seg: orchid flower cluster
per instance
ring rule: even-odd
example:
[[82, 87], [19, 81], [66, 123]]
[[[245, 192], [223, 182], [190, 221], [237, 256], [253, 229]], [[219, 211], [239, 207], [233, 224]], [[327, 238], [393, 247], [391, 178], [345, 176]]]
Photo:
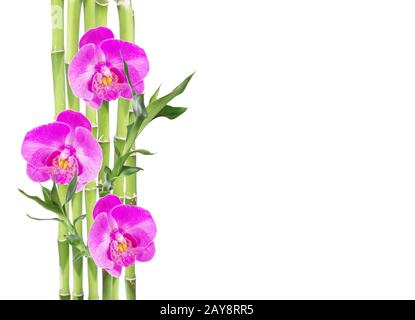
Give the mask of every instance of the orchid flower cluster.
[[[22, 155], [26, 163], [27, 176], [34, 182], [40, 183], [42, 197], [30, 195], [20, 189], [21, 193], [56, 216], [43, 218], [28, 216], [36, 220], [54, 220], [58, 222], [64, 238], [73, 248], [74, 273], [74, 286], [82, 285], [82, 259], [87, 258], [88, 262], [103, 270], [103, 298], [114, 298], [118, 297], [118, 287], [116, 279], [120, 277], [123, 271], [135, 265], [136, 261], [143, 262], [151, 260], [155, 253], [156, 224], [150, 212], [134, 203], [129, 203], [124, 195], [114, 191], [118, 182], [124, 185], [124, 179], [136, 176], [142, 169], [130, 163], [130, 159], [138, 154], [145, 155], [153, 155], [149, 151], [135, 148], [137, 137], [150, 122], [159, 117], [174, 119], [185, 112], [186, 108], [174, 107], [168, 104], [184, 91], [192, 76], [188, 77], [170, 93], [160, 98], [158, 88], [146, 104], [144, 97], [144, 80], [149, 71], [149, 63], [145, 51], [133, 42], [117, 39], [109, 28], [101, 26], [88, 30], [79, 41], [79, 49], [68, 65], [67, 74], [68, 93], [84, 101], [87, 109], [98, 110], [98, 133], [107, 122], [100, 123], [100, 112], [113, 100], [127, 101], [129, 108], [129, 117], [125, 125], [126, 135], [121, 149], [114, 144], [115, 161], [110, 167], [108, 149], [97, 135], [89, 118], [77, 110], [66, 109], [56, 115], [55, 121], [36, 127], [28, 132], [24, 138], [21, 150]], [[89, 198], [85, 198], [85, 208], [93, 208], [84, 214], [74, 215], [75, 199], [88, 191], [98, 192], [100, 199], [90, 204]], [[90, 223], [86, 240], [82, 233], [82, 224], [85, 217]], [[90, 294], [97, 288], [97, 281], [89, 273]], [[61, 271], [61, 278], [68, 276], [69, 265], [62, 269], [61, 251], [59, 251]], [[135, 280], [134, 293], [127, 292], [127, 297], [131, 296], [135, 297]], [[66, 288], [60, 287], [61, 299]], [[90, 299], [98, 298], [96, 293]], [[126, 6], [123, 1], [119, 6]], [[108, 297], [108, 290], [113, 293]], [[52, 188], [46, 187], [49, 182]]]

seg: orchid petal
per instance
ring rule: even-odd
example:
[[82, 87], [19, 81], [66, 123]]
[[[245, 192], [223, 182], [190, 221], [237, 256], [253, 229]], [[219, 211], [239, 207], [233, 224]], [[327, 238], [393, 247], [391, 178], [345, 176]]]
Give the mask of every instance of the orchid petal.
[[89, 101], [93, 99], [94, 95], [92, 91], [90, 91], [89, 86], [90, 82], [94, 75], [96, 71], [95, 66], [100, 63], [105, 62], [105, 58], [100, 49], [93, 44], [89, 43], [82, 47], [79, 51], [75, 56], [69, 66], [68, 73], [68, 79], [74, 95], [85, 100]]
[[75, 133], [73, 147], [75, 151], [78, 161], [82, 168], [82, 172], [78, 175], [78, 180], [77, 193], [81, 190], [84, 185], [96, 179], [100, 170], [102, 163], [102, 152], [101, 148], [95, 138], [91, 134], [88, 130], [82, 127], [77, 127]]
[[100, 214], [101, 213], [105, 212], [105, 213], [109, 214], [113, 208], [117, 206], [122, 204], [122, 203], [119, 197], [115, 195], [111, 194], [105, 196], [97, 201], [93, 210], [93, 216], [94, 218]]
[[47, 166], [47, 161], [50, 155], [55, 151], [63, 149], [65, 145], [65, 141], [70, 131], [70, 127], [64, 123], [52, 123], [35, 128], [26, 134], [23, 143], [21, 151], [23, 158], [35, 168]]
[[[139, 242], [139, 246], [144, 246], [140, 243], [145, 239], [146, 243], [153, 240], [156, 234], [156, 226], [154, 221], [150, 213], [146, 210], [142, 208], [135, 206], [125, 205], [121, 205], [123, 206], [118, 206], [112, 209], [111, 215], [117, 223], [120, 229], [134, 237]], [[146, 237], [143, 237], [143, 233], [144, 233]]]
[[105, 270], [111, 275], [116, 278], [120, 277], [122, 270], [122, 266], [114, 263], [112, 268], [106, 268]]
[[146, 247], [142, 248], [138, 248], [138, 251], [136, 255], [136, 260], [143, 262], [149, 261], [150, 260], [154, 257], [155, 253], [155, 247], [154, 242], [150, 242]]
[[82, 113], [71, 110], [67, 110], [58, 114], [56, 121], [65, 123], [69, 125], [71, 129], [71, 131], [66, 140], [66, 144], [68, 145], [72, 145], [76, 128], [79, 127], [83, 127], [87, 129], [90, 133], [92, 129], [90, 121], [85, 117]]
[[113, 267], [113, 263], [108, 256], [108, 250], [110, 245], [111, 239], [111, 234], [112, 230], [109, 223], [107, 213], [100, 213], [95, 219], [90, 231], [88, 238], [88, 246], [90, 254], [94, 261], [97, 266], [105, 269]]
[[86, 104], [93, 109], [100, 109], [102, 105], [103, 99], [101, 99], [95, 95], [94, 96], [91, 100], [85, 100]]
[[98, 28], [91, 29], [83, 35], [81, 39], [80, 38], [79, 47], [81, 48], [88, 44], [93, 44], [97, 46], [103, 41], [107, 39], [114, 38], [114, 36], [113, 32], [109, 29], [105, 27], [96, 27]]
[[45, 182], [51, 179], [52, 171], [50, 167], [37, 167], [30, 165], [32, 164], [27, 164], [26, 172], [30, 179], [35, 182]]

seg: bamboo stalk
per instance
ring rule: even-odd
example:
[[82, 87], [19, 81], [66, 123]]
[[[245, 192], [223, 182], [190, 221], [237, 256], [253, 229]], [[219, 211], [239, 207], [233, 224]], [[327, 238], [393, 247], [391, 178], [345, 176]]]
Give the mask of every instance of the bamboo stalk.
[[[54, 98], [54, 110], [55, 116], [66, 109], [65, 78], [65, 69], [64, 32], [64, 0], [51, 0], [52, 35], [52, 49], [51, 56], [53, 76]], [[59, 223], [58, 230], [58, 249], [60, 276], [60, 281], [59, 298], [62, 300], [70, 300], [69, 270], [69, 244], [64, 236], [66, 232], [65, 224]]]
[[[97, 195], [96, 182], [93, 182], [87, 186], [84, 193], [85, 195], [85, 204], [87, 216], [87, 231], [89, 235], [89, 233], [93, 223], [93, 218], [92, 213], [97, 199]], [[96, 266], [92, 258], [88, 258], [87, 262], [88, 264], [88, 300], [99, 300], [98, 287], [98, 271]]]
[[[101, 146], [103, 154], [103, 164], [100, 172], [99, 177], [101, 184], [104, 180], [104, 170], [105, 166], [109, 166], [110, 148], [109, 116], [109, 106], [108, 102], [104, 101], [101, 108], [98, 111], [98, 136], [99, 142]], [[96, 0], [95, 4], [96, 16], [95, 14], [96, 22], [96, 26], [107, 26], [108, 4], [108, 0]], [[102, 296], [103, 300], [108, 300], [112, 299], [112, 285], [113, 279], [109, 273], [102, 269], [102, 279], [103, 285]]]
[[65, 110], [66, 103], [65, 86], [65, 73], [64, 60], [65, 56], [64, 45], [64, 0], [51, 0], [52, 35], [52, 49], [51, 56], [53, 75], [54, 98], [55, 112], [55, 117], [59, 113]]
[[[67, 7], [67, 32], [65, 57], [67, 85], [67, 90], [68, 108], [76, 111], [80, 111], [80, 102], [78, 98], [74, 96], [68, 80], [68, 67], [73, 58], [78, 51], [80, 24], [80, 15], [82, 4], [82, 0], [68, 0]], [[80, 258], [72, 262], [73, 266], [73, 285], [74, 289], [72, 297], [75, 300], [83, 300], [83, 258]], [[82, 215], [82, 192], [75, 195], [72, 201], [72, 222], [78, 217]], [[78, 233], [82, 236], [82, 222], [79, 222], [77, 229]], [[78, 250], [74, 248], [72, 250], [74, 256], [78, 255]]]
[[[71, 300], [70, 285], [70, 279], [69, 281], [70, 273], [70, 263], [69, 265], [70, 255], [69, 244], [65, 236], [67, 233], [67, 228], [64, 223], [60, 222], [59, 224], [58, 247], [59, 255], [60, 277], [60, 289], [59, 294], [60, 300]], [[65, 199], [67, 190], [67, 186], [61, 185], [58, 187], [59, 196], [62, 203]], [[66, 213], [69, 214], [68, 206]]]
[[[73, 289], [72, 300], [83, 300], [84, 296], [83, 289], [83, 257], [73, 261]], [[83, 196], [81, 192], [75, 194], [72, 200], [72, 221], [73, 221], [82, 214], [82, 200]], [[82, 221], [80, 221], [74, 226], [79, 236], [82, 237]], [[79, 252], [78, 249], [73, 248], [72, 253], [73, 251], [73, 257], [76, 257]]]
[[[91, 181], [86, 187], [84, 191], [85, 199], [85, 205], [87, 217], [87, 235], [89, 233], [93, 223], [93, 218], [92, 214], [97, 198], [97, 191], [96, 187], [97, 181]], [[98, 287], [98, 270], [92, 258], [87, 259], [88, 273], [88, 300], [99, 300]], [[84, 0], [83, 2], [84, 8], [84, 28], [85, 32], [95, 27], [95, 0]], [[86, 107], [86, 115], [92, 126], [92, 135], [97, 138], [97, 111], [87, 106]]]
[[[98, 132], [99, 142], [102, 150], [103, 156], [103, 162], [102, 167], [100, 171], [99, 176], [100, 183], [104, 182], [104, 167], [109, 166], [110, 148], [110, 142], [109, 111], [109, 103], [106, 101], [104, 101], [101, 107], [98, 111]], [[102, 271], [103, 285], [103, 289], [102, 296], [104, 300], [108, 300], [112, 298], [112, 277], [104, 270]]]
[[[135, 265], [126, 268], [125, 273], [125, 286], [126, 296], [127, 300], [136, 300], [136, 282]], [[137, 178], [136, 174], [126, 177], [125, 203], [129, 205], [137, 205]], [[131, 166], [136, 166], [136, 155], [132, 155], [126, 160], [126, 165]], [[134, 121], [135, 117], [133, 112], [131, 110], [130, 115], [130, 122]]]
[[[127, 126], [129, 122], [129, 112], [131, 101], [120, 98], [118, 101], [117, 116], [117, 122], [116, 135], [114, 138], [114, 147], [118, 149], [121, 153], [123, 149], [127, 134]], [[120, 35], [120, 39], [131, 42], [134, 42], [134, 22], [131, 1], [126, 1], [125, 4], [120, 4], [117, 6], [119, 19]], [[124, 177], [119, 177], [114, 183], [114, 194], [118, 195], [120, 198], [124, 198]], [[119, 299], [119, 279], [115, 277], [113, 284], [113, 299]], [[114, 152], [116, 161], [117, 156]]]
[[83, 0], [84, 18], [84, 30], [85, 32], [95, 27], [95, 0]]
[[95, 7], [96, 13], [96, 26], [107, 26], [107, 20], [108, 4], [108, 0], [97, 0], [95, 1], [96, 5]]
[[[75, 55], [78, 51], [79, 36], [80, 24], [80, 15], [82, 3], [82, 0], [68, 0], [67, 11], [68, 9], [67, 18], [67, 32], [65, 57], [66, 69], [66, 74], [68, 77], [68, 68], [70, 63]], [[68, 108], [74, 110], [79, 111], [79, 99], [73, 95], [73, 93], [69, 85], [69, 80], [67, 83]]]

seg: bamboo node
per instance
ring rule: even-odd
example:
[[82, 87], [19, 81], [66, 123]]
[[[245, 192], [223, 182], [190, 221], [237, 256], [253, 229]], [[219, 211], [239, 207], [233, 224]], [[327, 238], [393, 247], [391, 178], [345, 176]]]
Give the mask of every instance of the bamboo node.
[[64, 293], [60, 291], [59, 294], [61, 296], [66, 296], [64, 297], [69, 296], [72, 294], [68, 293]]
[[130, 4], [130, 0], [115, 0], [117, 4], [117, 6], [129, 6]]
[[63, 49], [54, 49], [50, 52], [53, 54], [58, 53], [63, 53], [66, 51]]
[[82, 293], [78, 293], [80, 294], [75, 293], [71, 294], [76, 297], [82, 297], [85, 295]]
[[104, 6], [108, 6], [108, 0], [97, 0], [95, 1], [97, 5]]
[[117, 135], [116, 134], [114, 138], [115, 140], [126, 141], [126, 137], [121, 136]]
[[102, 137], [104, 136], [101, 137], [97, 140], [98, 142], [103, 144], [106, 143], [110, 144], [112, 142], [109, 140], [107, 140]]
[[125, 280], [131, 282], [136, 281], [136, 277], [128, 278], [130, 277], [125, 277]]
[[136, 201], [137, 199], [137, 195], [135, 194], [132, 196], [126, 196], [122, 197], [123, 200], [130, 201]]

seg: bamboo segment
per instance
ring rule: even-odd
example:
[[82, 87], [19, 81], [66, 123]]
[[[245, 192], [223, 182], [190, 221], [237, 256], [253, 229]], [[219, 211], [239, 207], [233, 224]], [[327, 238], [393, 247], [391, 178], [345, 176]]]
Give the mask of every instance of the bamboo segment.
[[[70, 273], [70, 263], [69, 265], [70, 255], [69, 244], [65, 236], [67, 233], [67, 229], [64, 223], [59, 223], [58, 247], [59, 255], [60, 277], [60, 289], [59, 294], [60, 300], [71, 300], [70, 285], [70, 279], [69, 281]], [[63, 204], [64, 198], [65, 200], [67, 190], [67, 186], [60, 185], [58, 189], [60, 199]], [[67, 206], [67, 214], [69, 208]]]
[[[110, 142], [109, 111], [109, 103], [106, 101], [104, 101], [101, 107], [98, 111], [98, 140], [100, 144], [102, 150], [103, 156], [103, 162], [101, 170], [99, 176], [100, 183], [104, 183], [103, 182], [105, 178], [104, 171], [104, 167], [109, 166], [110, 148]], [[112, 299], [112, 277], [104, 269], [102, 272], [103, 284], [103, 288], [102, 297], [104, 300], [108, 300]]]
[[[135, 265], [127, 267], [125, 271], [125, 284], [126, 296], [127, 300], [136, 300], [136, 282]], [[137, 175], [132, 175], [127, 177], [126, 178], [125, 203], [129, 205], [137, 205]], [[136, 159], [136, 155], [132, 155], [126, 160], [126, 165], [131, 166], [137, 166]], [[134, 121], [134, 113], [130, 111], [130, 122]]]
[[[86, 212], [87, 216], [87, 235], [89, 233], [93, 223], [93, 217], [92, 215], [93, 209], [97, 200], [97, 191], [96, 187], [97, 181], [93, 181], [87, 185], [84, 191]], [[99, 300], [98, 287], [98, 270], [92, 258], [87, 259], [88, 269], [88, 300]], [[84, 28], [85, 32], [95, 27], [95, 0], [83, 0], [84, 10]], [[92, 126], [92, 135], [97, 138], [97, 111], [87, 106], [86, 107], [86, 115]]]
[[[65, 86], [65, 64], [64, 60], [65, 56], [64, 45], [64, 0], [51, 0], [51, 11], [52, 33], [52, 49], [51, 56], [53, 76], [54, 98], [54, 111], [55, 117], [61, 112], [65, 110], [66, 103]], [[60, 281], [59, 298], [62, 300], [70, 300], [69, 267], [69, 244], [65, 237], [66, 229], [64, 224], [59, 223], [58, 230], [58, 249], [60, 276]]]
[[[95, 184], [97, 182], [93, 182], [87, 186], [84, 193], [85, 195], [85, 204], [87, 216], [87, 231], [89, 235], [89, 233], [93, 223], [93, 218], [92, 214], [97, 198], [97, 190]], [[88, 258], [87, 262], [88, 264], [88, 300], [99, 300], [98, 287], [98, 273], [97, 268], [92, 258]]]
[[[66, 63], [66, 76], [68, 76], [68, 68], [70, 63], [75, 55], [78, 51], [79, 36], [80, 24], [80, 15], [82, 3], [82, 0], [68, 0], [67, 11], [68, 9], [67, 18], [67, 31], [65, 63]], [[69, 85], [69, 81], [67, 81], [68, 107], [67, 108], [79, 111], [79, 99], [73, 95], [73, 93]]]
[[[82, 0], [68, 0], [67, 7], [67, 32], [65, 58], [66, 69], [68, 109], [71, 109], [76, 111], [80, 111], [80, 102], [78, 98], [74, 96], [68, 80], [68, 71], [69, 65], [75, 55], [78, 51], [79, 34], [80, 26], [80, 15], [82, 4]], [[73, 261], [73, 288], [74, 286], [73, 297], [74, 300], [83, 300], [83, 257]], [[76, 194], [72, 202], [72, 220], [73, 220], [82, 215], [82, 192]], [[79, 234], [82, 235], [82, 222], [79, 222], [79, 225], [77, 229]], [[72, 252], [74, 257], [78, 254], [78, 249], [73, 248]]]
[[95, 8], [96, 12], [96, 26], [107, 26], [107, 20], [108, 4], [108, 0], [95, 0], [96, 4]]
[[[127, 134], [127, 126], [129, 122], [129, 112], [131, 101], [120, 98], [118, 101], [116, 135], [114, 139], [114, 146], [122, 153]], [[134, 42], [134, 22], [131, 1], [126, 1], [125, 4], [120, 4], [117, 6], [119, 19], [120, 34], [120, 38], [125, 41]], [[114, 194], [118, 195], [120, 198], [124, 198], [124, 177], [119, 177], [114, 183]], [[114, 279], [113, 295], [113, 299], [118, 299], [119, 293], [119, 278]], [[115, 161], [117, 157], [115, 152]]]
[[[83, 300], [84, 296], [83, 289], [83, 257], [73, 261], [73, 292], [72, 296], [73, 300]], [[80, 192], [75, 194], [72, 203], [72, 219], [74, 220], [82, 214], [82, 192]], [[77, 230], [78, 235], [82, 237], [82, 221], [78, 221], [75, 226], [76, 232]], [[73, 257], [76, 257], [79, 252], [78, 249], [72, 248]]]
[[[102, 149], [103, 155], [103, 164], [99, 175], [99, 179], [101, 183], [104, 181], [104, 168], [109, 165], [110, 149], [109, 115], [109, 106], [108, 102], [104, 101], [101, 108], [98, 111], [98, 139]], [[108, 0], [96, 0], [95, 8], [96, 12], [95, 19], [96, 17], [96, 26], [107, 26]], [[102, 270], [103, 288], [102, 297], [104, 300], [108, 300], [112, 299], [112, 287], [113, 277], [104, 270]]]
[[51, 54], [53, 77], [54, 94], [55, 116], [59, 113], [65, 110], [66, 101], [65, 96], [65, 77], [64, 58], [65, 54], [64, 47], [64, 0], [51, 0], [52, 35], [52, 50]]
[[86, 32], [91, 29], [95, 27], [95, 0], [83, 0], [84, 18], [84, 31]]

